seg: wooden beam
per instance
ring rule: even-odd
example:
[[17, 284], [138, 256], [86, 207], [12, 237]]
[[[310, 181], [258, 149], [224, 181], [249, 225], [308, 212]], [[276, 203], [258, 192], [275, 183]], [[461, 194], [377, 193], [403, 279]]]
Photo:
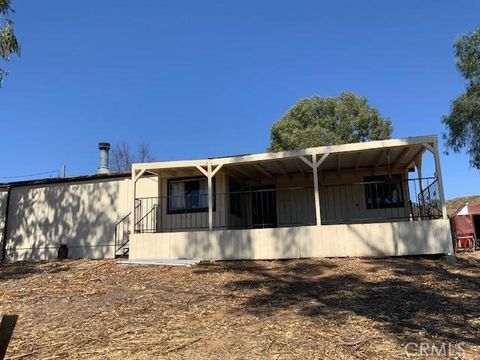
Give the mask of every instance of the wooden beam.
[[356, 161], [355, 170], [358, 171], [360, 164], [362, 154], [363, 153], [359, 151], [357, 157]]
[[[246, 171], [242, 167], [242, 165], [239, 165], [235, 166], [235, 171], [236, 171], [244, 176], [249, 179], [255, 179], [255, 176], [254, 176]], [[230, 168], [231, 170], [234, 168]]]
[[330, 154], [326, 153], [327, 154], [323, 154], [321, 158], [317, 161], [316, 160], [315, 164], [317, 168], [320, 167], [320, 166], [327, 158]]
[[133, 180], [136, 184], [136, 182], [146, 171], [146, 169], [141, 169], [137, 174], [135, 170], [134, 172]]
[[[209, 176], [209, 174], [208, 170], [207, 170], [206, 171], [202, 166], [196, 165], [195, 167], [203, 174], [207, 177]], [[208, 169], [208, 165], [207, 164], [207, 168]]]
[[[341, 173], [351, 172], [353, 173], [357, 171], [364, 171], [369, 170], [374, 171], [377, 173], [385, 172], [386, 174], [389, 170], [390, 169], [386, 166], [380, 166], [377, 168], [372, 167], [374, 166], [363, 166], [358, 168], [354, 167], [344, 167], [341, 169]], [[339, 172], [335, 169], [330, 169], [332, 170], [322, 170], [323, 173], [330, 173], [330, 174]], [[390, 170], [401, 170], [404, 168], [392, 168], [391, 166]]]
[[414, 163], [416, 158], [422, 155], [426, 150], [424, 147], [421, 147], [421, 149], [415, 153], [413, 157], [412, 158], [413, 160], [409, 163], [407, 165], [408, 168]]
[[311, 168], [315, 167], [313, 166], [315, 165], [304, 156], [300, 156], [297, 158], [303, 161]]
[[212, 177], [216, 175], [215, 174], [223, 167], [223, 164], [220, 164], [218, 165], [212, 170], [211, 175]]
[[315, 208], [316, 222], [316, 226], [321, 226], [320, 202], [319, 190], [318, 173], [318, 169], [317, 156], [318, 155], [314, 154], [312, 156], [313, 170], [314, 192]]
[[[440, 201], [442, 208], [442, 215], [443, 219], [448, 219], [444, 192], [442, 175], [439, 155], [438, 146], [437, 142], [434, 142], [433, 148], [433, 153], [434, 157], [436, 174], [438, 185], [439, 191]], [[426, 148], [428, 149], [427, 145]]]
[[243, 175], [233, 168], [231, 167], [229, 167], [225, 169], [225, 172], [230, 176], [236, 179], [237, 181], [242, 182], [246, 181], [248, 178]]
[[414, 161], [416, 166], [419, 180], [418, 179], [419, 184], [419, 188], [420, 194], [423, 193], [423, 182], [422, 177], [423, 179], [422, 162], [422, 154], [419, 154], [415, 159]]
[[191, 177], [193, 175], [192, 172], [190, 172], [178, 169], [175, 169], [170, 172], [173, 174], [173, 177]]
[[398, 157], [394, 160], [392, 164], [392, 168], [397, 168], [403, 161], [411, 152], [413, 149], [413, 147], [405, 147], [401, 152]]
[[288, 177], [291, 175], [289, 174], [287, 169], [283, 163], [282, 161], [276, 161], [274, 162], [277, 167], [280, 168], [281, 172]]
[[281, 162], [277, 161], [273, 161], [272, 164], [277, 170], [280, 173], [288, 179], [289, 182], [291, 179], [290, 175], [287, 170]]
[[298, 170], [301, 174], [305, 176], [306, 174], [301, 165], [301, 163], [300, 163], [298, 158], [297, 158], [293, 160], [295, 161], [294, 162]]
[[264, 175], [269, 178], [273, 178], [274, 176], [273, 174], [268, 171], [259, 163], [253, 163], [253, 166], [260, 172]]
[[378, 168], [383, 160], [385, 156], [388, 153], [386, 152], [388, 151], [384, 150], [380, 152], [380, 154], [377, 159], [375, 163], [374, 168]]
[[428, 143], [424, 143], [423, 146], [429, 151], [433, 154], [435, 155], [436, 152], [435, 147]]
[[300, 159], [305, 162], [308, 166], [312, 168], [312, 169], [316, 167], [317, 168], [325, 161], [330, 154], [328, 153], [324, 153], [321, 158], [317, 161], [317, 155], [315, 154], [314, 153], [315, 157], [312, 155], [312, 162], [309, 161], [309, 160], [302, 156], [298, 157], [298, 159]]

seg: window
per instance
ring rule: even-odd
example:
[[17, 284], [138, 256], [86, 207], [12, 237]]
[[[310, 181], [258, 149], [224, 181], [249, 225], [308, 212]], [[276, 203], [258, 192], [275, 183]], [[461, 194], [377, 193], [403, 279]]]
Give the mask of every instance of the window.
[[[208, 183], [206, 178], [188, 178], [190, 179], [168, 180], [168, 213], [202, 212], [208, 211]], [[215, 186], [213, 192], [215, 193]], [[215, 200], [215, 195], [213, 197]]]
[[401, 175], [394, 175], [390, 176], [372, 176], [364, 178], [364, 184], [367, 209], [376, 209], [393, 208], [404, 207], [402, 180]]

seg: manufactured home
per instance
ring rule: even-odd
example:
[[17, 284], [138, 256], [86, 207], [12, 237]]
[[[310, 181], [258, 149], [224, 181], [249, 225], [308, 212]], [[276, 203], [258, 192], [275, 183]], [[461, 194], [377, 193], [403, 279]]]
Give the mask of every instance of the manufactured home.
[[[387, 256], [452, 253], [452, 245], [449, 222], [446, 212], [437, 139], [434, 135], [408, 138], [311, 148], [302, 150], [189, 160], [134, 164], [129, 174], [108, 174], [106, 167], [108, 148], [101, 147], [101, 174], [88, 177], [5, 184], [0, 192], [0, 220], [3, 212], [3, 254], [6, 259], [42, 259], [55, 258], [60, 245], [66, 245], [70, 256], [99, 258], [121, 256], [134, 260], [181, 259], [225, 260], [230, 259], [279, 259], [313, 257]], [[432, 169], [428, 176], [423, 176], [429, 163]], [[422, 160], [427, 156], [431, 157], [431, 162]]]

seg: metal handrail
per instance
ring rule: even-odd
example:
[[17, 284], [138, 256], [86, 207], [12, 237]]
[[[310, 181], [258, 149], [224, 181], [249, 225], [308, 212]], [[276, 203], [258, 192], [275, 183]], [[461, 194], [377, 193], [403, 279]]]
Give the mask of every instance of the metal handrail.
[[131, 212], [126, 215], [119, 221], [116, 223], [115, 228], [115, 256], [118, 252], [118, 251], [125, 247], [125, 246], [129, 241], [129, 233], [130, 231], [131, 230], [127, 229], [127, 233], [126, 240], [124, 238], [124, 240], [120, 245], [119, 232], [119, 227], [122, 226], [122, 230], [125, 227], [124, 223], [126, 223], [128, 228], [129, 219], [131, 215]]
[[152, 208], [141, 218], [135, 223], [135, 230], [137, 229], [137, 225], [141, 224], [145, 218], [146, 219], [154, 210], [155, 212], [158, 207], [158, 204], [154, 204]]
[[[115, 255], [129, 243], [130, 230], [129, 225], [130, 227], [130, 218], [133, 212], [129, 212], [129, 213], [120, 219], [115, 225], [114, 237], [115, 247]], [[141, 201], [136, 201], [134, 209], [135, 213], [141, 205]], [[120, 236], [119, 231], [120, 227], [122, 227], [122, 240], [120, 240]], [[125, 232], [125, 226], [128, 227]]]

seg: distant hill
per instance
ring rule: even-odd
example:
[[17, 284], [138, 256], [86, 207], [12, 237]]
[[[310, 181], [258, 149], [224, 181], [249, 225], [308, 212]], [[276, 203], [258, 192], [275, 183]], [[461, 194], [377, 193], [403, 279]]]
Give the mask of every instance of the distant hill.
[[464, 205], [468, 202], [470, 204], [475, 204], [480, 203], [480, 195], [474, 195], [470, 196], [458, 197], [450, 200], [446, 200], [447, 212], [449, 216], [453, 214], [458, 208]]

